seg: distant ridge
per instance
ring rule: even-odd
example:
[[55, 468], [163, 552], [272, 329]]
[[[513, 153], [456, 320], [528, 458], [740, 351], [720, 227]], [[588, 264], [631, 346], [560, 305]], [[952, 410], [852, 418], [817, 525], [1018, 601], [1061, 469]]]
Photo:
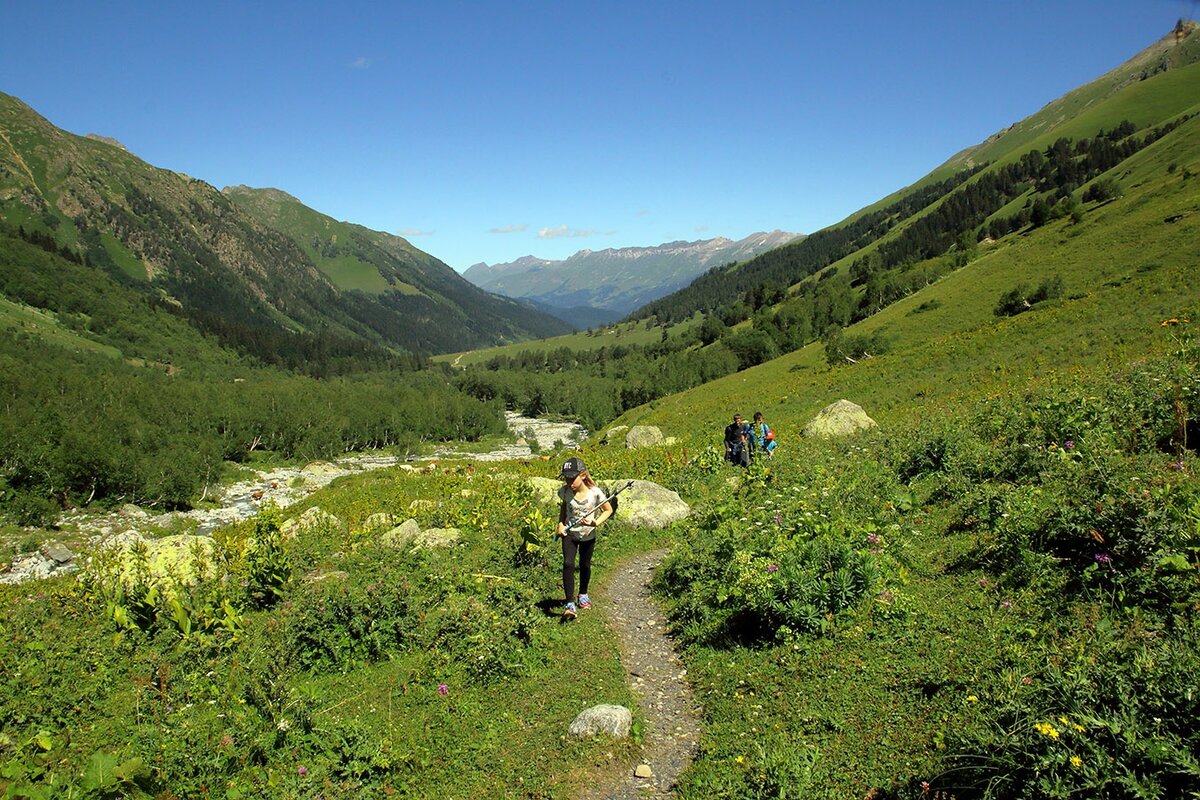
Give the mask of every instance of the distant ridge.
[[[804, 235], [775, 230], [755, 233], [737, 241], [722, 237], [693, 241], [674, 241], [651, 247], [610, 248], [598, 251], [581, 250], [565, 260], [547, 260], [528, 255], [511, 262], [491, 265], [481, 262], [464, 271], [464, 277], [484, 289], [511, 297], [533, 300], [544, 306], [561, 310], [587, 308], [603, 312], [609, 321], [621, 318], [641, 306], [685, 286], [708, 269], [746, 260], [766, 251], [799, 239]], [[565, 319], [571, 319], [578, 311], [573, 311]]]

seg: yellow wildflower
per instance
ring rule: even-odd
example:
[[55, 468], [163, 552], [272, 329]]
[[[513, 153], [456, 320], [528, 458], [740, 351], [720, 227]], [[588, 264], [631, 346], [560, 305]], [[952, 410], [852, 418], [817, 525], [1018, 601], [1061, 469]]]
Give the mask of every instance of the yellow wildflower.
[[739, 764], [740, 765], [745, 763], [745, 757], [742, 755], [738, 755], [735, 759], [735, 763]]
[[1070, 757], [1070, 762], [1073, 767], [1078, 768], [1082, 766], [1082, 760], [1078, 755]]
[[1057, 719], [1065, 726], [1070, 724], [1069, 721], [1066, 716], [1059, 715], [1061, 716]]
[[1056, 740], [1059, 738], [1060, 733], [1054, 726], [1047, 722], [1037, 723], [1035, 727], [1037, 731], [1050, 738]]
[[967, 696], [966, 701], [969, 702], [973, 703], [978, 702], [978, 697], [974, 695], [971, 695]]

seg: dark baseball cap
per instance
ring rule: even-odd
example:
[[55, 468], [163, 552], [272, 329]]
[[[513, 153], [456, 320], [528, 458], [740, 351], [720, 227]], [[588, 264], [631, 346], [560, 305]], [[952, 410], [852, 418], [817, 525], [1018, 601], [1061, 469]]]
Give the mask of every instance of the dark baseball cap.
[[560, 471], [559, 479], [573, 479], [581, 473], [587, 470], [583, 460], [577, 457], [571, 457], [564, 462]]

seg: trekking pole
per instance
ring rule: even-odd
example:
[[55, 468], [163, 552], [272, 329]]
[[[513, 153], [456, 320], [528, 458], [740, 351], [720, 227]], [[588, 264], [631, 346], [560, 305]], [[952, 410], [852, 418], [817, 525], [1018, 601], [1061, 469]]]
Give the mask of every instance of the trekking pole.
[[[594, 515], [606, 503], [627, 489], [633, 486], [633, 480], [628, 480], [625, 485], [612, 492], [597, 504], [596, 508], [576, 522], [564, 529], [564, 535], [568, 534], [574, 529], [581, 526], [583, 520]], [[556, 541], [558, 537], [557, 531], [552, 537], [552, 541]]]

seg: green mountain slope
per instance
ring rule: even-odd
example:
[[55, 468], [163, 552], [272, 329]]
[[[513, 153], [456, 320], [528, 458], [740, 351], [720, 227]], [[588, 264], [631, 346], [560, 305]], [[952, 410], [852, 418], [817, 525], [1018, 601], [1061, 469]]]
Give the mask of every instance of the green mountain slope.
[[[321, 216], [307, 209], [281, 218], [297, 239], [244, 212], [240, 206], [204, 182], [146, 164], [119, 147], [97, 139], [79, 137], [56, 128], [17, 99], [0, 94], [0, 219], [15, 227], [48, 234], [96, 267], [120, 275], [149, 294], [170, 296], [196, 325], [232, 346], [265, 360], [300, 366], [322, 351], [349, 353], [366, 349], [437, 352], [561, 331], [564, 327], [519, 305], [477, 292], [445, 265], [408, 246], [359, 233], [348, 237], [350, 246], [373, 239], [372, 248], [342, 249], [318, 259], [335, 279], [330, 279], [299, 242], [311, 243], [316, 235], [296, 228]], [[371, 276], [372, 266], [388, 288]], [[373, 257], [380, 263], [358, 264]]]
[[[1112, 139], [1125, 123], [1142, 136], [1200, 110], [1195, 87], [1200, 79], [1200, 40], [1195, 23], [1183, 23], [1181, 39], [1172, 34], [1113, 71], [1065, 96], [1018, 124], [953, 157], [922, 180], [867, 207], [832, 227], [733, 267], [707, 273], [685, 289], [641, 308], [634, 316], [673, 321], [685, 319], [697, 311], [715, 312], [734, 321], [746, 318], [745, 307], [756, 308], [749, 294], [785, 290], [839, 262], [848, 264], [867, 255], [883, 242], [904, 237], [906, 230], [935, 214], [952, 197], [964, 198], [979, 183], [997, 178], [1005, 167], [1021, 163], [1031, 151], [1049, 149], [1057, 140]], [[980, 224], [1001, 210], [1003, 204], [1019, 199], [1018, 207], [1035, 198], [1018, 190], [1023, 182], [1053, 203], [1080, 186], [1079, 178], [1068, 178], [1054, 185], [1055, 196], [1042, 183], [1039, 165], [1028, 165], [1010, 176], [1002, 206], [985, 207], [982, 219], [973, 214], [935, 223], [941, 237], [938, 255], [948, 252], [965, 236], [964, 245], [979, 235]]]

